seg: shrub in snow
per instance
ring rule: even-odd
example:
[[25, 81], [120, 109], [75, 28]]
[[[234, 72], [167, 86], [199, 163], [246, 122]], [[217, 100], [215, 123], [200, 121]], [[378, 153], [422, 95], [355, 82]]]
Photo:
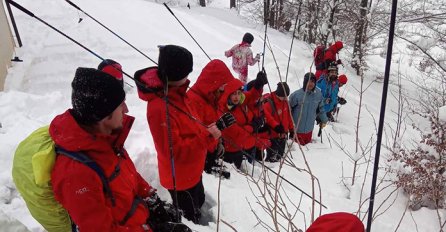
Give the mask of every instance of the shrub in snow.
[[410, 150], [402, 148], [393, 153], [389, 161], [395, 161], [401, 163], [400, 168], [396, 170], [397, 178], [395, 182], [397, 186], [402, 188], [409, 196], [409, 207], [414, 210], [424, 206], [431, 208], [445, 208], [446, 204], [446, 154], [446, 138], [444, 134], [446, 126], [441, 124], [438, 117], [432, 114], [429, 118], [431, 125], [431, 132], [423, 135], [422, 139], [416, 148]]

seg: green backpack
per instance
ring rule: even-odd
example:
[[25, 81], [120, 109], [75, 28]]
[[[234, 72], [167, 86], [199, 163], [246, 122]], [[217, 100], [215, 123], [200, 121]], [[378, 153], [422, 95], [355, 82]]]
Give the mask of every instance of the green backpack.
[[62, 232], [77, 231], [75, 226], [72, 222], [68, 213], [56, 199], [55, 199], [51, 183], [51, 172], [55, 163], [56, 157], [56, 148], [58, 154], [67, 156], [86, 165], [95, 171], [99, 176], [103, 184], [105, 194], [112, 199], [114, 205], [114, 199], [111, 193], [108, 181], [100, 167], [93, 161], [83, 154], [78, 152], [69, 152], [57, 147], [49, 134], [49, 126], [45, 126], [36, 130], [18, 145], [14, 156], [12, 173], [13, 179], [17, 189], [25, 201], [28, 208], [32, 216], [49, 232]]

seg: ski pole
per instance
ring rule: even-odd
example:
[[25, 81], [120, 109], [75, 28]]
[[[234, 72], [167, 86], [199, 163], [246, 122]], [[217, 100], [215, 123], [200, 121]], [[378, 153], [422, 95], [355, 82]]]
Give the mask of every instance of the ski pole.
[[[68, 39], [84, 49], [101, 60], [105, 62], [105, 59], [93, 51], [74, 39], [69, 36], [40, 18], [32, 13], [32, 12], [12, 0], [7, 0], [5, 1], [20, 10], [26, 14], [36, 19]], [[151, 90], [147, 88], [141, 83], [137, 80], [136, 80], [131, 76], [124, 71], [122, 70], [117, 69], [116, 67], [112, 66], [114, 68], [119, 71], [125, 75], [129, 78], [133, 80], [137, 83], [141, 85], [141, 87], [148, 91], [152, 91]], [[130, 87], [131, 85], [126, 82]]]
[[148, 56], [146, 55], [134, 46], [113, 31], [103, 24], [97, 20], [89, 14], [83, 10], [78, 6], [69, 0], [64, 0], [73, 7], [82, 12], [97, 23], [103, 27], [114, 35], [120, 39], [128, 45], [134, 49], [142, 55], [148, 59], [156, 65], [157, 65], [157, 62], [156, 62]]
[[268, 19], [266, 19], [265, 24], [264, 42], [263, 47], [263, 51], [262, 55], [263, 53], [262, 64], [262, 70], [264, 70], [264, 63], [265, 57], [266, 41], [267, 30], [268, 26], [267, 27], [268, 23]]
[[318, 134], [317, 136], [321, 138], [321, 143], [323, 143], [322, 134], [322, 128], [320, 125], [319, 129]]
[[199, 47], [207, 57], [210, 60], [212, 60], [200, 45], [191, 34], [181, 22], [176, 16], [173, 12], [168, 6], [166, 3], [163, 3], [163, 4], [174, 17], [180, 24], [185, 30], [193, 40]]

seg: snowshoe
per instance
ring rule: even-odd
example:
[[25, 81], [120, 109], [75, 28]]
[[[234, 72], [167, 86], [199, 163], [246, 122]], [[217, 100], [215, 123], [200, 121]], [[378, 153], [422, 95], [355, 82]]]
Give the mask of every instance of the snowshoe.
[[214, 176], [219, 177], [221, 175], [223, 178], [230, 179], [230, 173], [225, 166], [215, 166], [209, 169], [205, 170], [206, 173], [216, 175]]

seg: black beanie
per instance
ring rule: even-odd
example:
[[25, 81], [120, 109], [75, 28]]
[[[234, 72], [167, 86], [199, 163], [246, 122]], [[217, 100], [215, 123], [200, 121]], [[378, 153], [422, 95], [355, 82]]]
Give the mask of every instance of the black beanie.
[[159, 50], [158, 67], [158, 75], [163, 82], [167, 81], [178, 81], [188, 76], [191, 71], [192, 73], [193, 67], [193, 58], [191, 53], [186, 49], [182, 47], [174, 45], [168, 45], [164, 46], [160, 46]]
[[112, 76], [104, 72], [91, 68], [83, 68], [81, 67], [76, 70], [75, 76], [72, 82], [72, 104], [73, 108], [71, 112], [76, 121], [81, 124], [87, 125], [91, 125], [103, 119], [112, 113], [125, 99], [125, 93], [121, 85], [120, 81], [116, 79]]
[[242, 41], [247, 43], [250, 44], [253, 42], [254, 38], [252, 34], [250, 33], [245, 33], [243, 37]]
[[[276, 88], [275, 94], [280, 97], [285, 97], [289, 96], [290, 92], [289, 86], [288, 86], [286, 82], [279, 82], [277, 85], [277, 90]], [[284, 91], [285, 89], [285, 93]]]
[[316, 78], [315, 74], [314, 74], [310, 72], [309, 72], [304, 75], [303, 88], [305, 91], [308, 82], [310, 79], [314, 82], [316, 82]]

